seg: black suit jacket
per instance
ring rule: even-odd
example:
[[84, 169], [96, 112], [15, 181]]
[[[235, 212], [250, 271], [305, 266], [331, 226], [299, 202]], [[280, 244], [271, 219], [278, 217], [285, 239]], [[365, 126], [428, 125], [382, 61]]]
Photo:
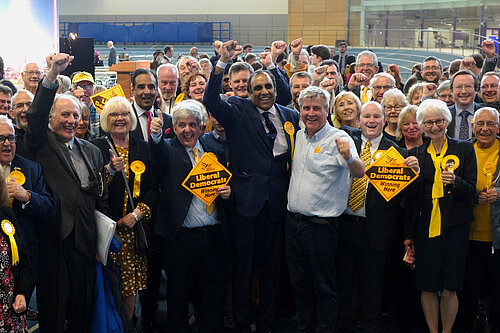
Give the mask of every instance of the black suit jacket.
[[[456, 123], [455, 125], [456, 109], [455, 105], [453, 105], [448, 107], [451, 113], [452, 117], [452, 119], [450, 123], [447, 128], [447, 135], [453, 138], [454, 136]], [[483, 107], [483, 105], [475, 102], [473, 102], [474, 106], [474, 112], [478, 110], [479, 108]], [[459, 138], [454, 138], [457, 139]]]
[[[184, 222], [194, 195], [183, 187], [182, 183], [193, 168], [192, 163], [185, 148], [176, 137], [169, 139], [163, 139], [156, 145], [152, 139], [149, 143], [151, 151], [151, 159], [155, 168], [163, 172], [159, 175], [160, 189], [161, 192], [158, 199], [157, 219], [155, 225], [155, 234], [166, 239], [174, 239]], [[210, 152], [214, 153], [221, 164], [225, 165], [224, 152], [221, 150], [214, 150], [207, 145], [203, 136], [199, 140], [205, 152]], [[219, 218], [223, 220], [224, 212], [220, 196], [216, 200], [216, 207], [219, 214]]]
[[[273, 152], [261, 120], [261, 116], [255, 105], [250, 100], [237, 97], [230, 97], [227, 101], [221, 100], [219, 93], [221, 91], [223, 72], [217, 75], [212, 72], [205, 91], [203, 102], [208, 109], [225, 128], [229, 151], [229, 168], [232, 174], [232, 194], [236, 211], [241, 215], [247, 217], [255, 217], [268, 200], [272, 221], [279, 222], [286, 207], [286, 197], [290, 175], [289, 164], [291, 160], [291, 144], [289, 135], [285, 134], [288, 145], [288, 150], [286, 154], [274, 157]], [[277, 111], [281, 118], [282, 123], [291, 122], [295, 129], [293, 137], [299, 128], [299, 120], [298, 113], [294, 110], [275, 104]]]
[[[162, 112], [163, 120], [163, 138], [171, 138], [175, 136], [173, 129], [172, 116]], [[132, 108], [136, 116], [137, 120], [137, 125], [134, 131], [130, 132], [130, 136], [137, 138], [142, 140], [149, 141], [149, 138], [144, 138], [141, 125], [138, 114], [135, 108], [134, 103], [132, 103]], [[154, 118], [158, 116], [158, 112], [162, 111], [159, 109], [154, 109], [153, 114]]]
[[[149, 144], [143, 140], [130, 136], [128, 156], [129, 173], [128, 184], [131, 191], [133, 193], [135, 174], [130, 168], [130, 164], [137, 160], [143, 162], [145, 166], [145, 171], [141, 174], [140, 193], [137, 198], [132, 198], [135, 207], [140, 202], [145, 204], [154, 212], [156, 206], [156, 202], [158, 194], [158, 187], [153, 171], [149, 156]], [[121, 173], [116, 173], [112, 178], [111, 182], [108, 183], [109, 202], [109, 213], [113, 220], [117, 221], [123, 217], [124, 199], [126, 191], [123, 177]], [[109, 151], [109, 146], [105, 138], [99, 138], [92, 141], [101, 151], [105, 165], [109, 163], [110, 158]], [[132, 211], [129, 203], [127, 203], [126, 213], [130, 213]], [[112, 138], [108, 136], [109, 139], [114, 146]]]
[[[368, 237], [372, 246], [375, 251], [386, 251], [393, 245], [399, 230], [403, 231], [402, 210], [402, 203], [403, 193], [399, 193], [396, 197], [387, 202], [383, 196], [369, 182], [365, 199], [365, 208], [367, 224]], [[358, 154], [360, 154], [362, 149], [362, 144], [361, 131], [347, 126], [342, 126], [341, 129], [347, 132], [354, 141]], [[408, 157], [408, 151], [399, 147], [393, 142], [382, 136], [378, 150], [386, 150], [394, 146], [403, 157]]]
[[95, 208], [107, 214], [107, 187], [105, 181], [103, 160], [100, 150], [89, 142], [74, 137], [74, 148], [79, 149], [89, 172], [90, 184], [88, 188], [82, 188], [79, 178], [72, 163], [68, 148], [63, 141], [56, 136], [52, 131], [48, 130], [49, 112], [53, 103], [56, 90], [46, 88], [40, 83], [33, 101], [27, 113], [28, 127], [26, 134], [27, 147], [32, 158], [42, 166], [43, 175], [48, 189], [55, 199], [57, 207], [57, 215], [48, 225], [40, 230], [40, 236], [50, 240], [56, 237], [60, 240], [65, 240], [74, 230], [75, 248], [89, 257], [94, 258], [96, 253], [96, 232], [94, 212]]
[[31, 192], [30, 201], [23, 210], [22, 205], [24, 204], [16, 199], [13, 200], [12, 207], [16, 216], [20, 229], [29, 252], [33, 260], [33, 266], [36, 277], [38, 270], [38, 236], [37, 229], [44, 228], [47, 220], [54, 219], [56, 212], [56, 205], [54, 200], [47, 190], [42, 173], [41, 165], [37, 163], [22, 157], [16, 154], [11, 163], [11, 170], [17, 170], [23, 173], [26, 179], [22, 187]]
[[[446, 185], [444, 188], [444, 197], [439, 200], [443, 227], [454, 226], [472, 222], [474, 218], [472, 210], [476, 193], [477, 167], [476, 157], [473, 145], [469, 142], [455, 139], [448, 137], [448, 148], [445, 156], [454, 155], [458, 157], [460, 162], [458, 168], [453, 171], [456, 177], [455, 185]], [[408, 200], [408, 208], [405, 212], [405, 238], [413, 238], [417, 224], [421, 227], [428, 228], [432, 207], [432, 199], [431, 195], [435, 169], [431, 158], [427, 151], [430, 141], [420, 146], [410, 149], [409, 154], [418, 158], [420, 167], [420, 176], [409, 186], [413, 200]]]

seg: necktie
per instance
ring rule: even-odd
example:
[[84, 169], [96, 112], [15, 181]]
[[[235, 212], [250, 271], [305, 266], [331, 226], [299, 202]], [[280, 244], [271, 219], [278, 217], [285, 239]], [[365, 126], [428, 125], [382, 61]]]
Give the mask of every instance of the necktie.
[[[210, 216], [213, 212], [215, 208], [215, 203], [213, 202], [209, 205], [205, 204], [205, 209]], [[198, 163], [200, 159], [199, 150], [196, 148], [192, 148], [191, 150], [193, 153], [195, 161], [195, 163]]]
[[150, 134], [150, 127], [152, 116], [152, 115], [151, 111], [145, 111], [144, 115], [145, 114], [147, 118], [147, 132], [148, 138], [145, 140], [147, 141], [149, 140]]
[[339, 56], [339, 66], [340, 72], [343, 77], [344, 74], [344, 56], [340, 55]]
[[[360, 178], [354, 178], [348, 200], [348, 204], [352, 211], [356, 212], [364, 206], [367, 178], [364, 176]], [[369, 166], [371, 159], [371, 141], [367, 141], [361, 153], [360, 158], [364, 162], [365, 166]]]
[[463, 110], [459, 115], [461, 118], [459, 133], [459, 139], [462, 140], [467, 140], [469, 137], [469, 124], [467, 118], [469, 114], [469, 112], [465, 110]]
[[360, 99], [362, 103], [367, 103], [368, 101], [368, 99], [367, 92], [369, 88], [368, 87], [364, 87], [363, 90], [361, 97], [361, 99]]
[[262, 113], [262, 117], [263, 116], [265, 121], [265, 125], [267, 129], [267, 137], [268, 137], [272, 147], [274, 146], [274, 142], [276, 138], [277, 134], [277, 132], [276, 128], [272, 122], [269, 117], [269, 111], [266, 111]]

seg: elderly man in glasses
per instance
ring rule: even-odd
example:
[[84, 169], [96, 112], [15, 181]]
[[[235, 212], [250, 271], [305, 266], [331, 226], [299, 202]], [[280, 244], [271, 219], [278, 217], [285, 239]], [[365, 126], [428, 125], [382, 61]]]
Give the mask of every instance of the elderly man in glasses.
[[9, 113], [10, 117], [14, 120], [15, 124], [15, 134], [17, 137], [17, 154], [24, 157], [28, 157], [26, 149], [24, 143], [24, 138], [25, 132], [27, 125], [26, 113], [34, 97], [32, 93], [27, 90], [19, 90], [12, 98], [12, 107]]
[[22, 73], [21, 74], [24, 84], [24, 88], [29, 91], [33, 94], [35, 94], [37, 89], [38, 85], [42, 78], [43, 72], [40, 66], [36, 63], [27, 63], [24, 68]]
[[90, 140], [94, 139], [101, 136], [100, 123], [100, 119], [99, 114], [90, 100], [90, 96], [95, 95], [94, 82], [93, 74], [83, 71], [75, 74], [72, 79], [72, 85], [71, 89], [72, 94], [76, 97], [89, 108], [90, 114], [90, 129], [91, 131]]

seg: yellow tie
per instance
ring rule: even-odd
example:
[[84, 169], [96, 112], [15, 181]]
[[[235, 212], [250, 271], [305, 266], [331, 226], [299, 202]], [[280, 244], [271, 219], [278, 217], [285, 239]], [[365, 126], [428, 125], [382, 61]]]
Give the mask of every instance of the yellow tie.
[[368, 99], [367, 92], [369, 88], [368, 87], [364, 87], [363, 90], [361, 97], [361, 99], [360, 99], [362, 103], [367, 103], [368, 101]]
[[[193, 153], [195, 161], [195, 163], [198, 163], [200, 159], [199, 150], [196, 148], [192, 148], [191, 150]], [[213, 212], [215, 208], [215, 204], [213, 201], [212, 204], [209, 205], [205, 204], [205, 209], [210, 216]]]
[[[352, 211], [356, 212], [364, 206], [365, 196], [366, 190], [367, 178], [364, 176], [360, 178], [354, 178], [352, 184], [351, 189], [348, 200], [348, 204]], [[369, 166], [371, 159], [371, 141], [367, 141], [364, 148], [361, 152], [360, 159], [364, 162], [365, 166]]]

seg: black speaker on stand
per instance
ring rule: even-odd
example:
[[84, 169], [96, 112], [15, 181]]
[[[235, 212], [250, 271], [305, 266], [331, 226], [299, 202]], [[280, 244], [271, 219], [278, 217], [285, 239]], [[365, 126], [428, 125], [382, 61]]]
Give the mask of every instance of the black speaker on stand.
[[71, 63], [62, 74], [71, 77], [71, 74], [78, 71], [85, 71], [91, 73], [95, 79], [94, 52], [94, 38], [77, 38], [76, 39], [66, 38], [60, 38], [60, 53], [66, 53], [75, 57]]

